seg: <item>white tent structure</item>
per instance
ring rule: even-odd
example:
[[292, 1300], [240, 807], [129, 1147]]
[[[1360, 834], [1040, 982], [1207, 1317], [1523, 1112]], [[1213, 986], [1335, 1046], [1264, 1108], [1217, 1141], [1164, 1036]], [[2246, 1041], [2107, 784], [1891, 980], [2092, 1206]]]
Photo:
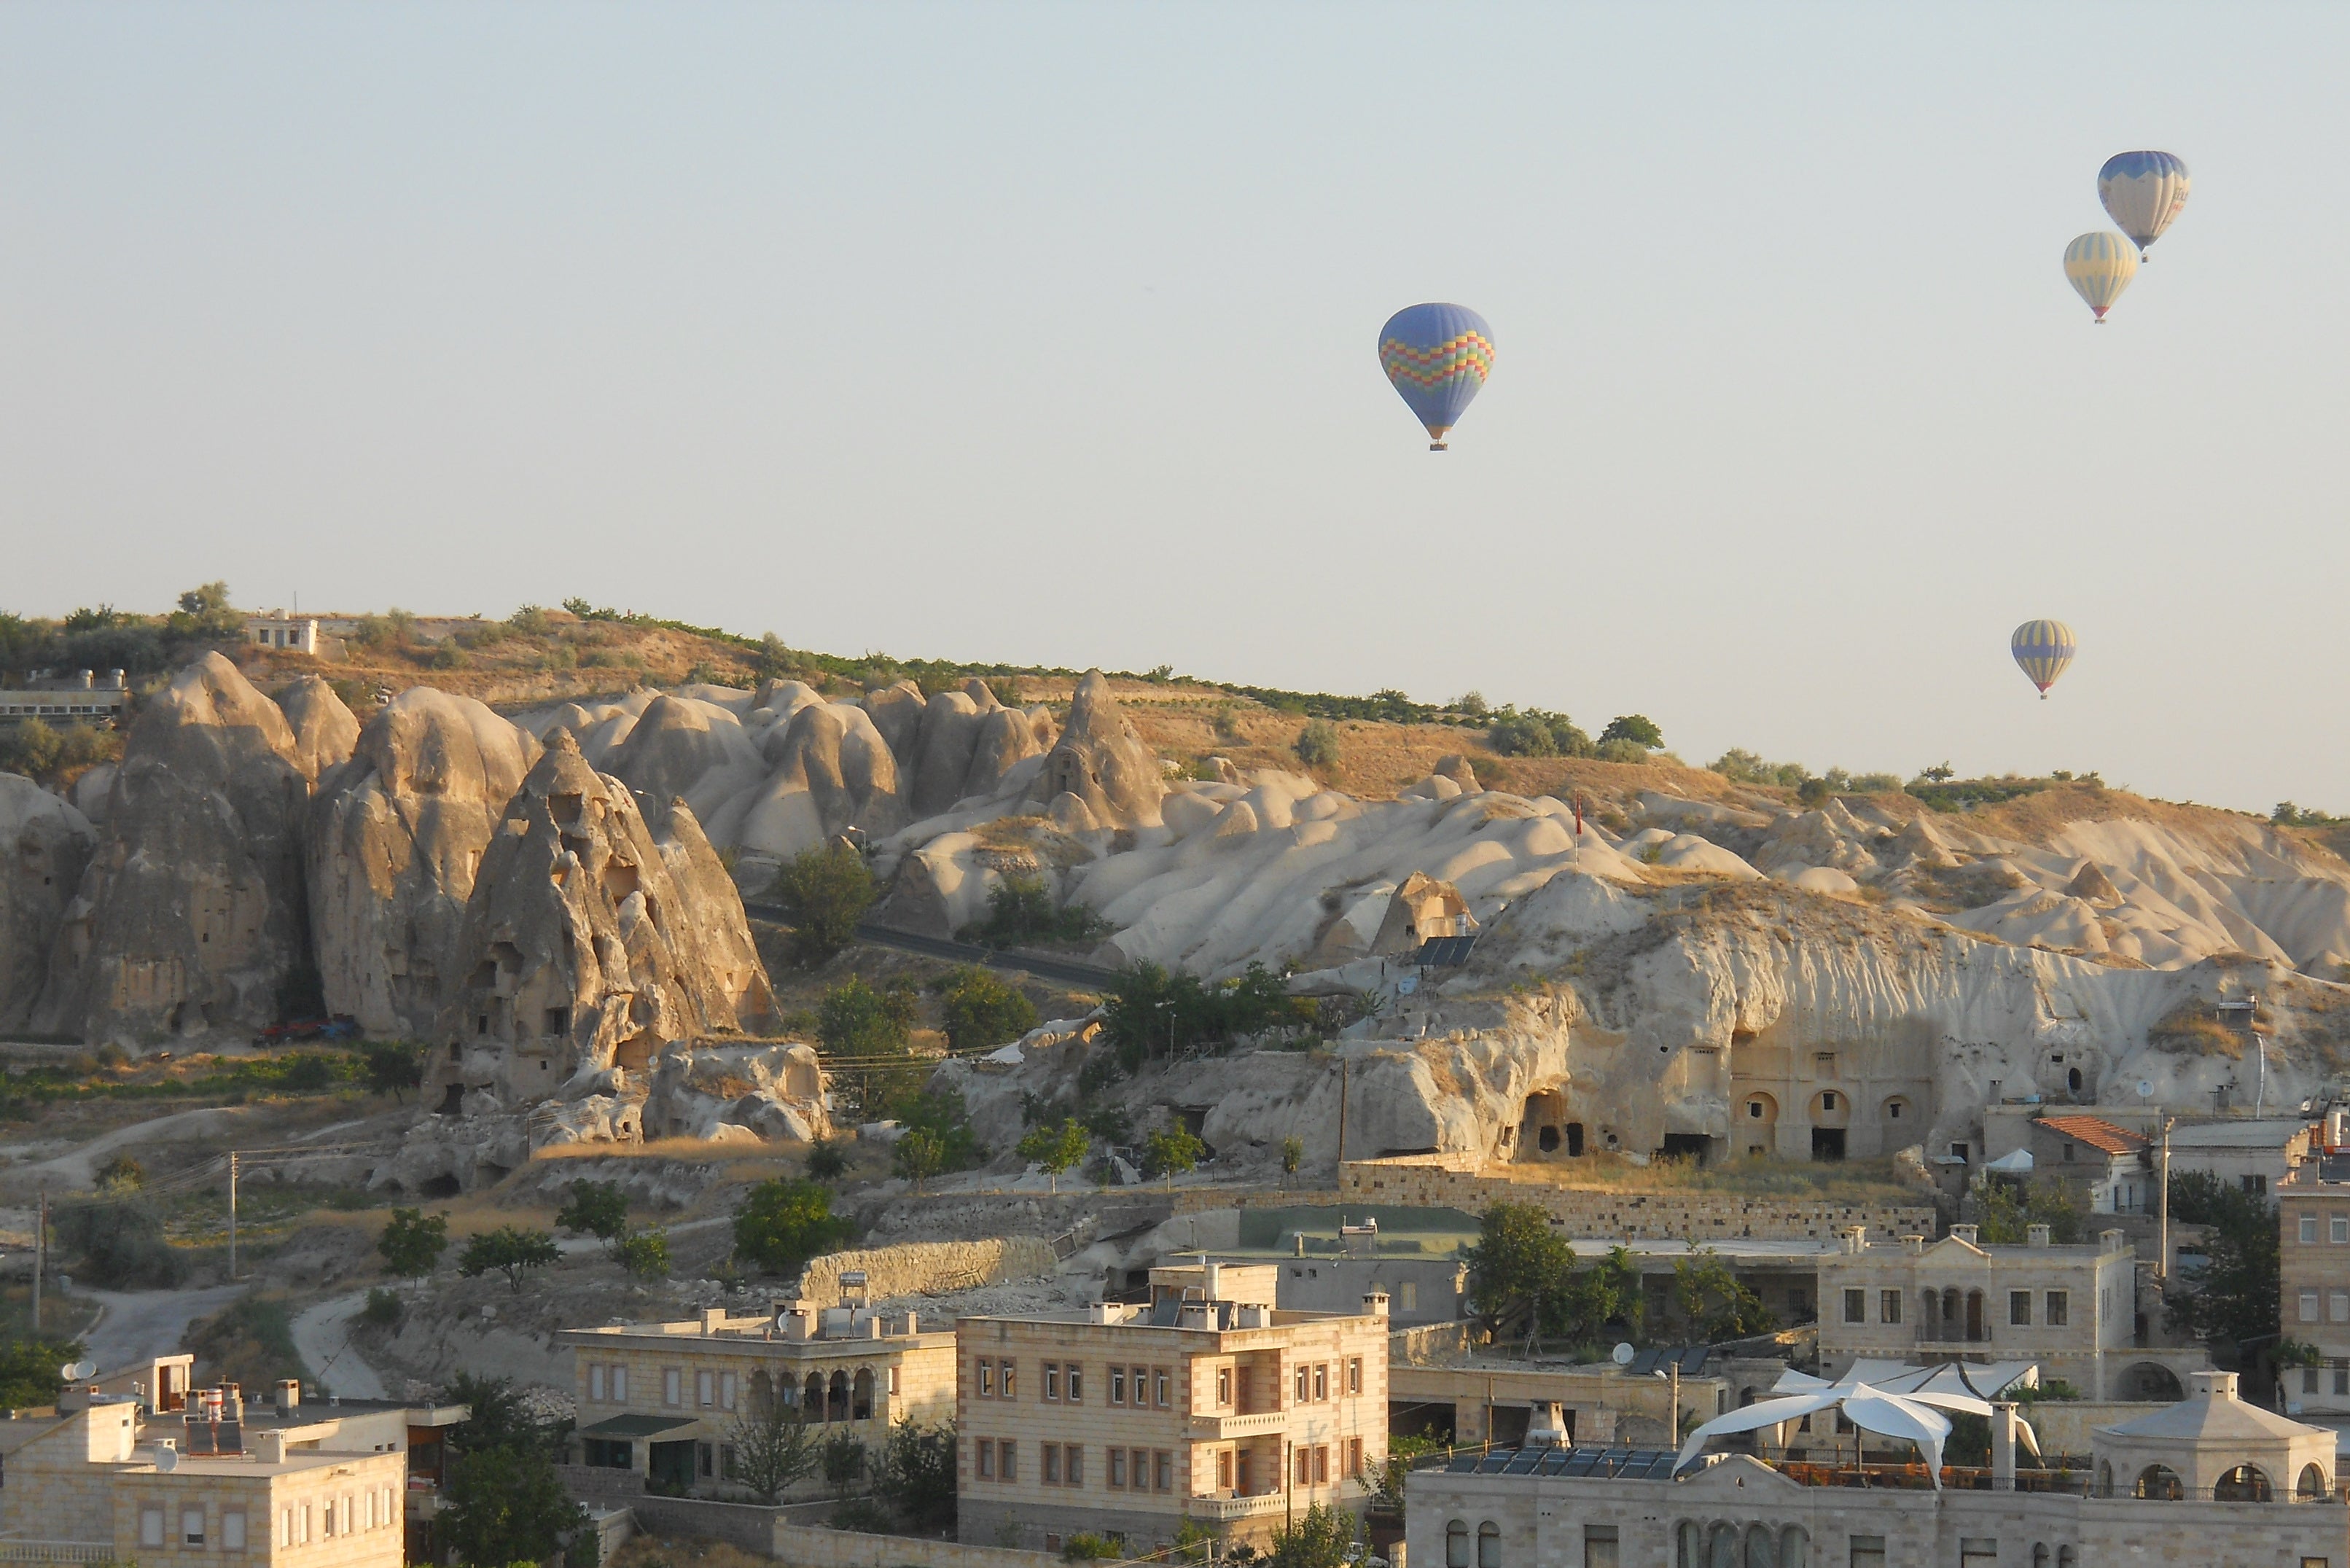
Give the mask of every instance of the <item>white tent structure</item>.
[[1986, 1170], [2008, 1174], [2019, 1174], [2032, 1172], [2035, 1167], [2034, 1158], [2028, 1148], [2019, 1147], [1986, 1164]]
[[[2037, 1383], [2037, 1367], [2031, 1363], [1947, 1364], [1922, 1368], [1893, 1362], [1862, 1360], [1835, 1383], [1790, 1369], [1773, 1386], [1777, 1397], [1724, 1415], [1696, 1428], [1683, 1446], [1675, 1470], [1695, 1463], [1711, 1439], [1795, 1420], [1834, 1407], [1862, 1430], [1911, 1441], [1919, 1448], [1934, 1484], [1939, 1490], [1942, 1447], [1952, 1428], [1945, 1410], [1991, 1416], [1991, 1399], [2013, 1386]], [[2040, 1450], [2028, 1424], [2018, 1421], [2017, 1435], [2035, 1456]]]

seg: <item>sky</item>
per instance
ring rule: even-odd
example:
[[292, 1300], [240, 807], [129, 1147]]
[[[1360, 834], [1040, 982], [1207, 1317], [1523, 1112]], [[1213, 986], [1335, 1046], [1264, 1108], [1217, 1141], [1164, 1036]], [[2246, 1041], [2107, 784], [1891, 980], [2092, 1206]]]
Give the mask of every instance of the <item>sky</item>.
[[[837, 652], [1193, 673], [1250, 684], [1541, 705], [1586, 725], [1640, 711], [1693, 763], [1737, 745], [1824, 770], [2087, 771], [2150, 794], [2263, 811], [2282, 798], [2350, 813], [2350, 733], [2325, 694], [2350, 659], [2345, 463], [2349, 5], [47, 5], [0, 6], [0, 609], [165, 608], [182, 587], [224, 577], [244, 606], [494, 614], [573, 597]], [[2094, 182], [2107, 155], [2146, 146], [2178, 152], [2195, 178], [2189, 204], [2101, 328], [2062, 278], [2064, 245], [2106, 221]], [[1493, 325], [1497, 369], [1445, 454], [1434, 454], [1376, 365], [1377, 329], [1394, 309], [1431, 298], [1471, 305]], [[2044, 704], [2009, 660], [2009, 630], [2043, 615], [2070, 622], [2084, 651]]]

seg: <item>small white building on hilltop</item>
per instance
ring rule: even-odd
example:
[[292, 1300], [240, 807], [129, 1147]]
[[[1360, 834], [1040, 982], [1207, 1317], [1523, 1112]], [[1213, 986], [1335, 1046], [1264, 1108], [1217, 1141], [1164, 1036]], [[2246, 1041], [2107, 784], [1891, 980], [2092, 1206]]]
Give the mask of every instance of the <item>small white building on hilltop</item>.
[[247, 640], [259, 646], [317, 657], [320, 651], [320, 624], [317, 618], [289, 615], [281, 609], [251, 615], [245, 617], [244, 630]]

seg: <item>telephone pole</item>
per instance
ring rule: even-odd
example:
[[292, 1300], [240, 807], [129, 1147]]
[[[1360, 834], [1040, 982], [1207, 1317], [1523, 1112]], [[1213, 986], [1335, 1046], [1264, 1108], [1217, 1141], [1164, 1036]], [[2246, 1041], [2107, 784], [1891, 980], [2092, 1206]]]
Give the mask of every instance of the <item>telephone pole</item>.
[[37, 1337], [42, 1326], [42, 1295], [47, 1225], [47, 1195], [45, 1180], [40, 1189], [35, 1243], [32, 1282], [31, 1326], [33, 1334]]
[[234, 1283], [237, 1277], [237, 1210], [239, 1153], [232, 1149], [228, 1156], [228, 1278]]

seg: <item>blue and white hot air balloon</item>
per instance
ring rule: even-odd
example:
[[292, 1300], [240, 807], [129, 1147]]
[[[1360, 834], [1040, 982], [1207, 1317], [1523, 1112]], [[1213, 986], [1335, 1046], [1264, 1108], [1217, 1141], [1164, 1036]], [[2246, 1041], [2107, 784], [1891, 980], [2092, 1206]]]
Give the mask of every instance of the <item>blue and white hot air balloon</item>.
[[2154, 151], [2137, 151], [2120, 153], [2106, 161], [2097, 179], [2100, 199], [2114, 222], [2138, 247], [2141, 254], [2165, 232], [2184, 207], [2189, 192], [2189, 173], [2183, 161], [2172, 153]]
[[2050, 618], [2030, 620], [2018, 627], [2011, 637], [2012, 656], [2045, 701], [2049, 690], [2073, 662], [2078, 649], [2077, 639], [2068, 625]]
[[1379, 333], [1378, 358], [1384, 372], [1431, 437], [1430, 451], [1446, 451], [1445, 437], [1490, 376], [1495, 355], [1491, 327], [1477, 312], [1457, 305], [1432, 303], [1408, 307], [1390, 317]]
[[2125, 236], [2107, 231], [2096, 231], [2078, 236], [2064, 251], [2064, 263], [2066, 278], [2093, 310], [2096, 325], [2103, 325], [2107, 312], [2134, 277], [2138, 265], [2138, 255]]

